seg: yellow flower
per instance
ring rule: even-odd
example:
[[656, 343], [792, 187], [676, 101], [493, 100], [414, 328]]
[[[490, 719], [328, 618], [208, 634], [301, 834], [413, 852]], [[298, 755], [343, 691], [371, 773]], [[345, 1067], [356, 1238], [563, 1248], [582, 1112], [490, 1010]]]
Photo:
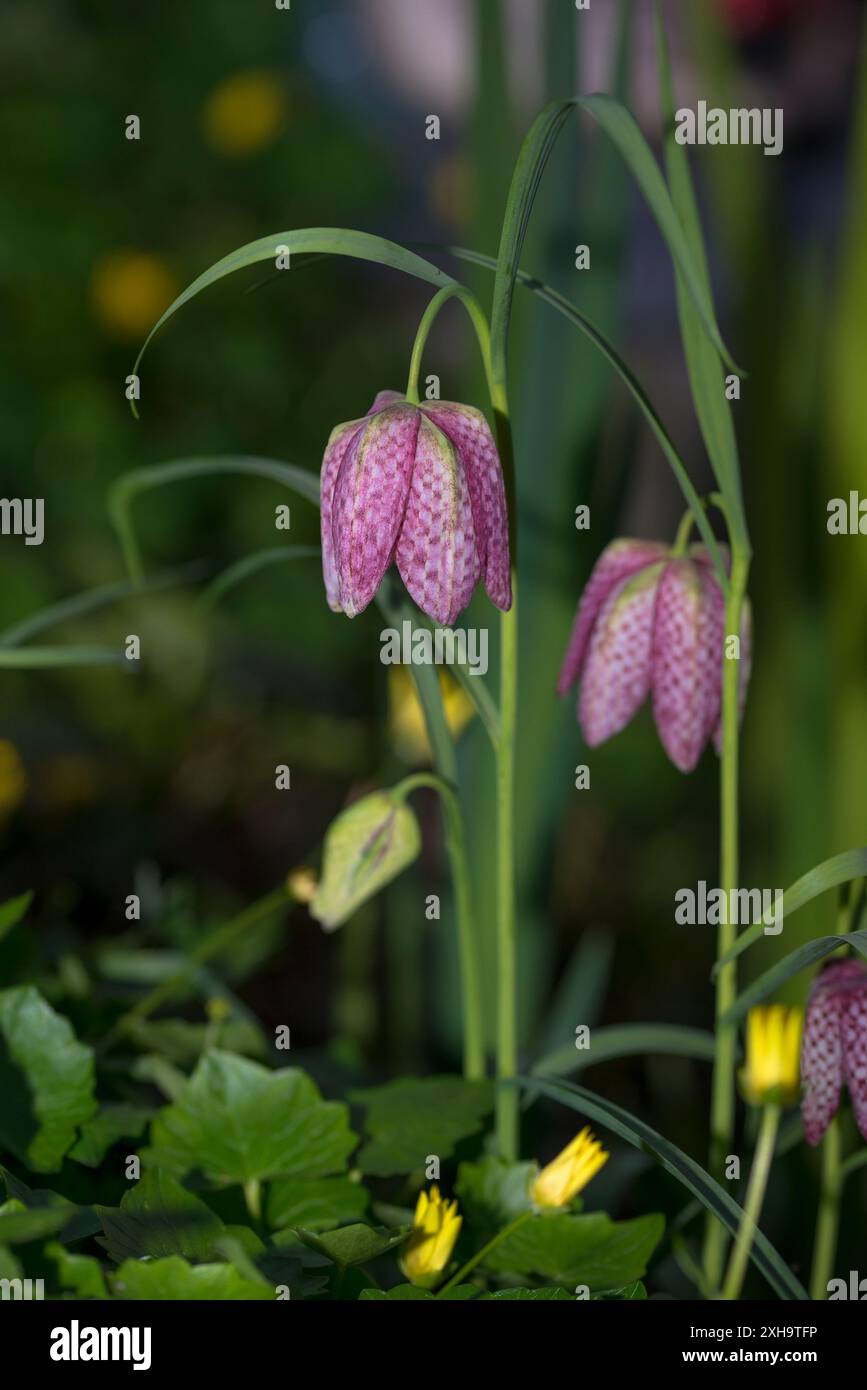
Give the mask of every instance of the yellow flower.
[[286, 96], [283, 84], [271, 73], [264, 70], [250, 70], [233, 74], [217, 87], [206, 102], [203, 113], [204, 131], [209, 144], [220, 154], [237, 157], [256, 153], [270, 144], [278, 137], [285, 123], [286, 109]]
[[415, 1211], [413, 1230], [404, 1248], [401, 1265], [404, 1274], [413, 1284], [430, 1288], [438, 1282], [450, 1259], [462, 1224], [456, 1201], [446, 1202], [435, 1185], [428, 1191], [421, 1191]]
[[0, 815], [6, 815], [15, 809], [23, 799], [27, 785], [27, 780], [23, 765], [15, 746], [7, 740], [0, 739]]
[[[410, 765], [429, 762], [432, 755], [423, 713], [412, 678], [404, 666], [389, 667], [389, 721], [391, 736], [401, 757]], [[438, 674], [447, 724], [452, 735], [456, 740], [474, 715], [475, 707], [462, 686], [447, 672], [440, 670]]]
[[135, 250], [123, 250], [106, 255], [97, 262], [91, 275], [91, 300], [95, 315], [105, 329], [118, 338], [137, 340], [149, 330], [178, 293], [178, 286], [164, 262], [153, 254]]
[[585, 1127], [556, 1158], [539, 1172], [531, 1186], [531, 1199], [537, 1206], [558, 1208], [566, 1206], [590, 1181], [603, 1166], [610, 1156], [595, 1138], [589, 1127]]
[[756, 1007], [748, 1013], [746, 1035], [746, 1064], [740, 1072], [741, 1087], [745, 1098], [750, 1104], [758, 1105], [772, 1103], [783, 1105], [792, 1103], [797, 1099], [800, 1087], [799, 1062], [803, 1015], [801, 1009], [777, 1005]]

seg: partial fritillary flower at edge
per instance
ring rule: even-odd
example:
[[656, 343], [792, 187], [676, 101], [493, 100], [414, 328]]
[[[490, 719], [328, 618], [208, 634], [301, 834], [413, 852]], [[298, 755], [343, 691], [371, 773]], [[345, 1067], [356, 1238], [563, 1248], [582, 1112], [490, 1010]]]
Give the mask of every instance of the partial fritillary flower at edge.
[[[693, 544], [685, 554], [677, 554], [660, 543], [621, 538], [608, 546], [599, 557], [581, 598], [558, 682], [558, 693], [563, 695], [580, 679], [578, 718], [587, 745], [594, 748], [626, 727], [650, 693], [657, 730], [668, 758], [683, 772], [692, 771], [711, 736], [719, 752], [721, 733], [721, 702], [725, 637], [725, 601], [705, 546]], [[740, 709], [744, 704], [751, 665], [751, 613], [745, 601], [740, 634], [739, 681]], [[730, 560], [725, 546], [719, 547], [727, 566]]]
[[437, 623], [450, 626], [469, 602], [480, 578], [492, 602], [503, 611], [512, 606], [507, 511], [503, 477], [495, 442], [483, 413], [469, 406], [443, 401], [412, 405], [399, 392], [379, 392], [367, 416], [336, 427], [329, 439], [321, 469], [321, 528], [324, 580], [330, 608], [354, 618], [369, 605], [393, 560], [416, 605]]
[[814, 1147], [819, 1143], [839, 1106], [843, 1084], [848, 1087], [857, 1125], [862, 1136], [867, 1141], [867, 965], [856, 959], [846, 959], [828, 964], [814, 981], [808, 1000], [802, 1046], [801, 1071], [803, 1086], [802, 1117], [807, 1143]]

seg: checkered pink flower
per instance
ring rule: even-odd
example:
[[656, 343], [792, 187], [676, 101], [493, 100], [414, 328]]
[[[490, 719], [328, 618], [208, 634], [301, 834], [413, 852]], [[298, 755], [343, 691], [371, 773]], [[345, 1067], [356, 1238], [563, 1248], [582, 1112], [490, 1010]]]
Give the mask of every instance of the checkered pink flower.
[[857, 1125], [863, 1137], [867, 1140], [867, 966], [858, 959], [847, 959], [827, 965], [813, 983], [808, 1003], [802, 1043], [801, 1074], [803, 1087], [802, 1116], [806, 1140], [812, 1147], [818, 1144], [838, 1108], [843, 1084], [848, 1086]]
[[[725, 633], [724, 599], [705, 547], [693, 545], [687, 555], [676, 555], [660, 543], [623, 539], [611, 543], [598, 559], [581, 599], [558, 682], [558, 693], [563, 694], [580, 678], [578, 719], [587, 744], [594, 747], [622, 730], [651, 693], [655, 722], [665, 751], [680, 771], [692, 771], [711, 735], [719, 747], [723, 653]], [[741, 635], [740, 697], [743, 708], [750, 667], [750, 613], [746, 606]]]
[[434, 621], [449, 626], [467, 605], [480, 578], [495, 606], [506, 611], [511, 605], [510, 561], [505, 490], [497, 448], [483, 413], [469, 406], [437, 401], [415, 407], [394, 391], [379, 392], [367, 416], [339, 426], [330, 435], [321, 470], [321, 526], [324, 579], [329, 606], [353, 618], [368, 606], [393, 560], [413, 600]]

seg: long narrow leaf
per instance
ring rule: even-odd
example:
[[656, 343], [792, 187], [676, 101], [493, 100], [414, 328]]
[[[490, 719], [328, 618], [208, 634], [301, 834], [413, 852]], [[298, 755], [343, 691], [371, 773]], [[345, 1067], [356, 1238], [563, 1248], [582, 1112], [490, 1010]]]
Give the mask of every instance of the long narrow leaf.
[[738, 1022], [754, 1006], [773, 993], [800, 971], [814, 964], [833, 952], [847, 945], [854, 947], [861, 955], [867, 958], [867, 931], [859, 931], [843, 936], [839, 935], [817, 938], [803, 944], [774, 965], [742, 992], [721, 1020], [721, 1027], [728, 1027]]
[[[839, 853], [811, 869], [784, 892], [782, 903], [782, 918], [784, 922], [797, 910], [823, 893], [867, 874], [867, 847], [860, 847]], [[752, 925], [741, 933], [731, 950], [722, 957], [714, 969], [714, 974], [764, 937], [765, 925], [760, 922]]]
[[[704, 319], [697, 314], [693, 288], [678, 267], [676, 274], [678, 308], [689, 380], [697, 417], [713, 471], [725, 500], [729, 524], [743, 545], [748, 540], [744, 511], [736, 440], [730, 404], [725, 395], [724, 375], [719, 356], [707, 339]], [[655, 34], [665, 136], [664, 157], [673, 204], [700, 278], [705, 295], [712, 305], [712, 292], [703, 235], [686, 150], [675, 138], [674, 96], [667, 44], [658, 6], [654, 5]]]
[[122, 650], [98, 646], [63, 646], [33, 647], [13, 647], [0, 649], [0, 670], [29, 670], [98, 665], [122, 665], [127, 660]]
[[[0, 633], [0, 648], [17, 647], [34, 635], [72, 618], [78, 618], [101, 608], [130, 597], [141, 590], [129, 579], [98, 587], [59, 601], [16, 623]], [[175, 570], [148, 578], [144, 586], [148, 592], [156, 592], [200, 578], [205, 570], [198, 561]]]
[[626, 1024], [593, 1030], [591, 1034], [591, 1047], [578, 1050], [573, 1043], [555, 1050], [543, 1057], [531, 1067], [533, 1076], [563, 1076], [582, 1071], [588, 1067], [626, 1056], [657, 1054], [687, 1057], [704, 1061], [713, 1061], [715, 1044], [713, 1034], [697, 1029], [672, 1025], [642, 1024]]
[[439, 288], [455, 284], [454, 280], [444, 272], [405, 248], [384, 238], [361, 232], [338, 228], [310, 228], [282, 231], [260, 238], [237, 249], [217, 262], [195, 279], [168, 307], [150, 331], [135, 361], [132, 373], [137, 374], [144, 354], [152, 338], [164, 323], [196, 295], [236, 271], [263, 262], [276, 263], [280, 246], [287, 248], [289, 253], [289, 269], [280, 273], [291, 274], [292, 257], [319, 254], [344, 256], [371, 262], [409, 274]]
[[273, 565], [320, 555], [320, 549], [315, 546], [285, 546], [268, 548], [244, 557], [229, 566], [216, 576], [202, 593], [200, 601], [204, 607], [212, 607], [231, 590], [248, 578]]
[[537, 117], [523, 143], [515, 169], [504, 219], [499, 251], [492, 312], [492, 352], [495, 374], [503, 376], [513, 293], [530, 216], [545, 166], [557, 137], [570, 113], [579, 108], [592, 116], [610, 138], [625, 161], [644, 196], [662, 234], [676, 267], [688, 288], [704, 328], [719, 355], [736, 370], [717, 325], [712, 301], [658, 166], [641, 131], [631, 114], [618, 100], [602, 93], [549, 104]]
[[[571, 1083], [563, 1081], [547, 1081], [531, 1077], [517, 1077], [518, 1084], [540, 1092], [608, 1128], [634, 1147], [649, 1153], [736, 1236], [743, 1214], [742, 1209], [698, 1163], [644, 1122], [606, 1099]], [[780, 1298], [786, 1300], [808, 1300], [808, 1294], [761, 1231], [756, 1230], [750, 1258]]]
[[[613, 346], [594, 324], [560, 293], [520, 270], [515, 279], [568, 319], [595, 345], [621, 378], [647, 420], [669, 463], [685, 499], [693, 514], [698, 529], [713, 559], [716, 573], [724, 590], [728, 585], [717, 543], [709, 524], [705, 510], [682, 459], [655, 408], [635, 375]], [[460, 259], [495, 270], [497, 263], [492, 258], [461, 247], [449, 246], [449, 252]]]

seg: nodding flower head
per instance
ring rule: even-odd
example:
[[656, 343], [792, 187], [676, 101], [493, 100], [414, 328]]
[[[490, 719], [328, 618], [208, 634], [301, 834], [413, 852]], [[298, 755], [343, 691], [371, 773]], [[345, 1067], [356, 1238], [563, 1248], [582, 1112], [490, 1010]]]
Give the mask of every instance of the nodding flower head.
[[373, 599], [392, 560], [417, 606], [438, 623], [450, 626], [468, 603], [480, 578], [495, 605], [505, 611], [512, 605], [506, 494], [496, 445], [483, 413], [469, 406], [439, 401], [413, 406], [399, 393], [387, 391], [378, 394], [367, 416], [336, 427], [329, 439], [321, 469], [321, 525], [324, 579], [329, 606], [352, 617], [363, 611]]
[[[676, 554], [660, 543], [623, 539], [611, 543], [599, 557], [581, 598], [559, 678], [558, 691], [562, 695], [580, 678], [578, 718], [587, 745], [596, 746], [622, 730], [651, 693], [656, 726], [667, 756], [682, 772], [692, 771], [711, 736], [720, 747], [722, 679], [725, 637], [725, 600], [705, 546], [691, 545], [687, 554]], [[749, 606], [745, 602], [740, 637], [740, 701], [743, 708], [750, 669], [751, 625]], [[727, 565], [726, 547], [719, 548]]]
[[828, 964], [814, 981], [807, 1005], [801, 1060], [801, 1072], [804, 1089], [802, 1117], [806, 1140], [812, 1147], [818, 1144], [839, 1106], [843, 1083], [848, 1086], [856, 1121], [861, 1134], [867, 1141], [867, 966], [854, 958]]

